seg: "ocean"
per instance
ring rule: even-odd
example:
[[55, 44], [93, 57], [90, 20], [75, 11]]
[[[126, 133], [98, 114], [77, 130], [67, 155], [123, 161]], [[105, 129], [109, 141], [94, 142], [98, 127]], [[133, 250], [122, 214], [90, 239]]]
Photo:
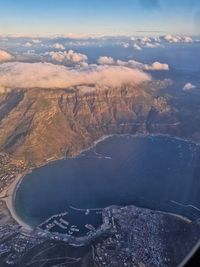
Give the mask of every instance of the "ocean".
[[133, 136], [129, 135], [121, 136], [114, 135], [105, 139], [86, 151], [82, 152], [78, 157], [55, 161], [43, 167], [33, 170], [33, 172], [25, 176], [17, 190], [14, 204], [17, 214], [27, 223], [33, 226], [37, 226], [53, 215], [66, 212], [65, 219], [71, 225], [75, 225], [79, 230], [79, 234], [84, 234], [88, 231], [85, 226], [87, 223], [97, 228], [101, 223], [101, 209], [113, 205], [134, 205], [151, 209], [169, 212], [184, 216], [192, 220], [198, 219], [200, 215], [200, 147], [192, 142], [165, 136]]

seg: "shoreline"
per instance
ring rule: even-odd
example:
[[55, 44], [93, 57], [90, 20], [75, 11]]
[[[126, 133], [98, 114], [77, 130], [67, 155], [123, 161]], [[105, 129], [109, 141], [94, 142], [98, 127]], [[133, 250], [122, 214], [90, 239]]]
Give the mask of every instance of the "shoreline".
[[5, 203], [8, 210], [12, 218], [18, 225], [22, 227], [23, 228], [21, 229], [29, 232], [33, 231], [33, 227], [23, 221], [17, 213], [15, 209], [14, 204], [16, 192], [21, 182], [25, 175], [26, 175], [30, 172], [24, 172], [26, 173], [19, 174], [17, 177], [14, 181], [7, 189], [5, 195], [7, 195], [3, 198], [2, 199]]
[[[75, 158], [79, 156], [83, 153], [86, 152], [91, 149], [95, 147], [97, 144], [102, 142], [107, 139], [111, 137], [129, 137], [127, 136], [134, 137], [165, 137], [179, 141], [190, 143], [199, 147], [200, 147], [200, 142], [195, 142], [194, 140], [190, 139], [182, 138], [184, 137], [173, 136], [169, 134], [153, 133], [140, 133], [136, 134], [115, 134], [105, 135], [101, 137], [96, 141], [92, 142], [94, 143], [88, 147], [88, 148], [80, 150], [80, 152], [74, 157], [72, 158]], [[57, 161], [57, 158], [56, 160], [49, 161], [48, 163], [55, 161]], [[58, 160], [67, 159], [66, 157], [64, 158], [59, 159]]]
[[[19, 174], [16, 178], [3, 193], [5, 195], [1, 198], [6, 204], [6, 206], [11, 216], [16, 222], [16, 223], [22, 227], [22, 229], [30, 232], [33, 231], [34, 227], [24, 222], [17, 213], [15, 209], [14, 204], [16, 192], [21, 183], [21, 182], [26, 175], [30, 173], [34, 170], [60, 160], [65, 160], [68, 158], [64, 157], [59, 158], [61, 159], [53, 159], [52, 161], [46, 162], [45, 163], [35, 167], [34, 169], [30, 169], [23, 173]], [[200, 147], [200, 143], [194, 142], [194, 141], [190, 139], [186, 139], [179, 137], [174, 136], [167, 134], [154, 134], [148, 133], [150, 134], [144, 134], [140, 133], [138, 134], [115, 134], [105, 135], [93, 142], [93, 144], [88, 147], [88, 148], [80, 150], [78, 154], [73, 158], [75, 158], [79, 157], [82, 153], [86, 152], [91, 149], [95, 147], [98, 143], [102, 142], [107, 139], [114, 136], [125, 137], [129, 136], [132, 137], [165, 137], [177, 140], [184, 142], [188, 142]], [[178, 216], [180, 216], [177, 214], [173, 214]], [[187, 218], [183, 216], [183, 218], [189, 219]]]

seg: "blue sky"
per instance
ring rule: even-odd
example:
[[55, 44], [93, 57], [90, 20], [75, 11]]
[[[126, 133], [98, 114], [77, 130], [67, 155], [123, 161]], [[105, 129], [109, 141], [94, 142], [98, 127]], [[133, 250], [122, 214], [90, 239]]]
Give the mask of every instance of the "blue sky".
[[187, 34], [196, 35], [200, 34], [200, 0], [0, 0], [0, 34], [38, 34], [43, 35], [76, 33], [77, 34], [92, 34], [115, 35], [126, 35], [139, 34], [144, 31], [148, 33], [156, 32], [178, 34]]

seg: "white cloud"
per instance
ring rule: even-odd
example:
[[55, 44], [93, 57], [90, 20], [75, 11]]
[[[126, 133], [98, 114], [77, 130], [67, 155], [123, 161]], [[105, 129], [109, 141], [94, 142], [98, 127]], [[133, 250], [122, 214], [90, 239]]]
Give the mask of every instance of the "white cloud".
[[34, 39], [31, 41], [35, 44], [40, 44], [42, 41], [38, 39]]
[[35, 51], [36, 52], [34, 49], [30, 49], [32, 50], [29, 50], [23, 54], [31, 55], [35, 55]]
[[144, 68], [144, 64], [134, 60], [125, 61], [119, 60], [118, 61], [117, 59], [116, 64], [120, 66], [124, 66], [135, 69], [139, 69], [143, 70]]
[[12, 55], [5, 51], [4, 50], [0, 50], [0, 62], [8, 61], [12, 59], [13, 58]]
[[145, 47], [150, 48], [157, 48], [159, 45], [156, 43], [152, 44], [154, 43], [147, 42], [145, 45]]
[[32, 47], [34, 45], [40, 44], [42, 41], [38, 39], [31, 39], [31, 40], [23, 44], [18, 43], [18, 45], [22, 45], [26, 47]]
[[155, 48], [160, 47], [164, 48], [164, 44], [169, 43], [191, 43], [195, 41], [190, 37], [188, 36], [183, 36], [167, 34], [168, 35], [156, 37], [133, 37], [130, 39], [133, 43], [132, 45], [135, 50], [141, 50], [145, 48]]
[[104, 65], [111, 65], [115, 64], [115, 62], [113, 58], [112, 57], [102, 56], [103, 57], [99, 57], [97, 61], [99, 63], [97, 64]]
[[152, 70], [156, 71], [165, 70], [165, 71], [169, 70], [169, 65], [167, 64], [162, 63], [158, 62], [155, 62], [150, 65], [148, 64], [144, 64], [134, 60], [130, 60], [126, 62], [126, 61], [117, 60], [116, 63], [117, 65], [124, 66], [131, 68], [134, 68], [144, 70]]
[[137, 44], [135, 43], [134, 42], [133, 47], [134, 49], [140, 51], [143, 49]]
[[149, 65], [145, 64], [145, 69], [148, 70], [163, 70], [168, 71], [169, 69], [169, 65], [164, 63], [156, 62], [152, 63], [154, 64]]
[[144, 48], [156, 48], [160, 46], [161, 46], [159, 42], [159, 39], [155, 38], [145, 37], [140, 38], [141, 37], [137, 38], [131, 38], [131, 39], [133, 42], [133, 48], [137, 50], [142, 50]]
[[124, 48], [128, 48], [130, 46], [129, 43], [123, 42], [121, 44]]
[[192, 38], [188, 36], [184, 36], [183, 39], [183, 40], [185, 43], [189, 43], [193, 42], [193, 39]]
[[23, 45], [26, 47], [31, 47], [32, 45], [32, 43], [31, 42], [27, 42]]
[[178, 36], [167, 35], [163, 37], [165, 41], [172, 43], [176, 43], [180, 41], [178, 40], [180, 40]]
[[132, 36], [131, 41], [133, 41], [133, 48], [137, 50], [142, 50], [144, 48], [154, 48], [161, 47], [160, 40], [160, 38], [158, 37], [133, 37]]
[[190, 83], [186, 83], [183, 88], [184, 91], [192, 90], [192, 89], [196, 88], [196, 86]]
[[62, 44], [56, 43], [52, 46], [52, 47], [56, 49], [63, 50], [65, 50], [65, 48]]
[[66, 65], [77, 64], [83, 62], [87, 62], [88, 58], [86, 55], [79, 53], [74, 52], [73, 50], [68, 50], [70, 51], [66, 51], [62, 52], [62, 51], [57, 52], [51, 51], [53, 52], [47, 52], [46, 55], [48, 55], [52, 58], [51, 59], [58, 62], [68, 64]]
[[0, 65], [0, 85], [1, 91], [4, 90], [18, 88], [22, 88], [26, 89], [31, 88], [67, 88], [71, 86], [79, 85], [84, 84], [95, 84], [96, 86], [107, 87], [116, 87], [120, 86], [124, 84], [140, 84], [147, 81], [151, 80], [151, 76], [138, 69], [132, 69], [127, 67], [119, 66], [101, 66], [93, 65], [86, 68], [82, 68], [72, 69], [64, 66], [56, 65], [49, 63], [29, 63], [13, 62], [11, 63], [4, 63]]
[[166, 41], [170, 43], [182, 43], [180, 42], [185, 43], [189, 43], [193, 42], [193, 39], [191, 37], [187, 36], [174, 36], [169, 34], [167, 35], [166, 35], [160, 38], [163, 39], [165, 40], [163, 41]]
[[139, 40], [144, 43], [148, 43], [152, 41], [151, 40], [150, 37], [143, 37]]

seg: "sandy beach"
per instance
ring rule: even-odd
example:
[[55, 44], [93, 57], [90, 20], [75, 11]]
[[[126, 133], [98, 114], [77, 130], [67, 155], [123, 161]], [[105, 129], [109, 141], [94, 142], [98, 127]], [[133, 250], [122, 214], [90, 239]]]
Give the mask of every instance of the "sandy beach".
[[6, 191], [5, 196], [6, 197], [1, 200], [4, 200], [9, 211], [13, 219], [21, 226], [23, 230], [29, 231], [29, 232], [33, 230], [33, 228], [29, 225], [24, 222], [18, 215], [14, 207], [14, 203], [15, 195], [17, 189], [26, 173], [22, 173], [24, 174], [19, 174], [14, 181], [8, 188]]

